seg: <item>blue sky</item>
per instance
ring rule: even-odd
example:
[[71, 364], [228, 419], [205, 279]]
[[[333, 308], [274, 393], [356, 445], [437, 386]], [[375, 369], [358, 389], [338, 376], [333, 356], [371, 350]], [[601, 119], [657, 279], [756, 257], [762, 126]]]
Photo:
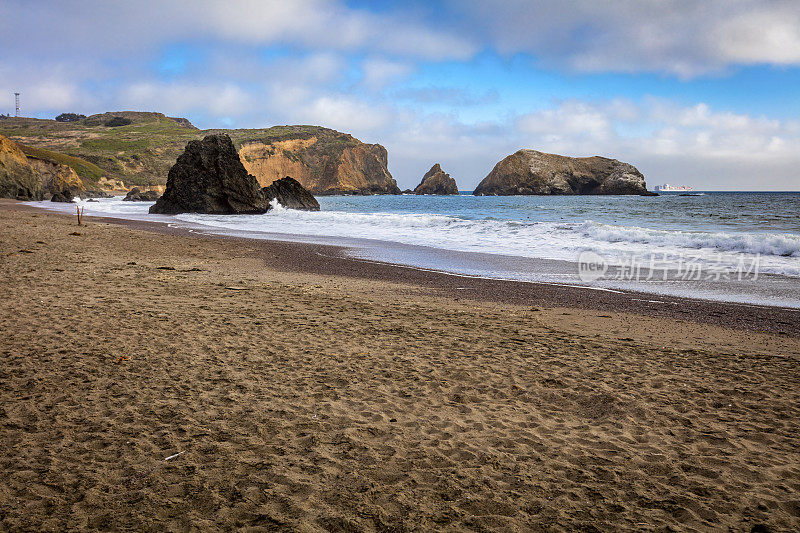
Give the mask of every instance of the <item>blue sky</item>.
[[65, 110], [87, 114], [112, 110], [154, 110], [188, 118], [199, 127], [260, 127], [278, 124], [313, 123], [349, 132], [364, 141], [384, 144], [389, 151], [390, 167], [402, 188], [414, 186], [433, 163], [438, 162], [468, 191], [484, 177], [498, 160], [522, 147], [572, 155], [603, 155], [631, 162], [644, 172], [650, 186], [664, 182], [691, 184], [700, 189], [737, 190], [800, 190], [800, 1], [689, 0], [543, 1], [530, 0], [417, 2], [313, 0], [151, 1], [37, 1], [2, 0], [4, 15], [0, 23], [0, 99], [0, 112], [13, 112], [13, 91], [22, 92], [23, 115], [49, 119]]

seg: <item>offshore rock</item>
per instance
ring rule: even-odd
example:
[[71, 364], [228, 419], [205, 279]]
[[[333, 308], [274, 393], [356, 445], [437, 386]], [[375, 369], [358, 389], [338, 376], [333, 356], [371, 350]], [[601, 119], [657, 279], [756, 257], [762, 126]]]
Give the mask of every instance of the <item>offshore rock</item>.
[[459, 193], [455, 180], [443, 171], [437, 162], [424, 176], [420, 183], [413, 192], [419, 195], [458, 195]]
[[127, 194], [123, 199], [123, 201], [156, 201], [161, 196], [159, 192], [154, 190], [142, 191], [137, 187], [133, 187]]
[[190, 141], [169, 172], [165, 192], [150, 209], [149, 213], [172, 214], [187, 212], [215, 214], [255, 214], [264, 213], [270, 209], [269, 199], [263, 195], [256, 179], [246, 171], [229, 136], [225, 134], [207, 135], [203, 140]]
[[288, 176], [275, 181], [270, 186], [262, 188], [262, 193], [271, 200], [276, 199], [283, 207], [293, 209], [315, 211], [319, 211], [320, 207], [319, 204], [312, 194], [307, 190], [296, 180]]
[[576, 158], [522, 149], [500, 161], [474, 191], [473, 195], [650, 195], [657, 195], [647, 190], [644, 176], [632, 165], [600, 156]]

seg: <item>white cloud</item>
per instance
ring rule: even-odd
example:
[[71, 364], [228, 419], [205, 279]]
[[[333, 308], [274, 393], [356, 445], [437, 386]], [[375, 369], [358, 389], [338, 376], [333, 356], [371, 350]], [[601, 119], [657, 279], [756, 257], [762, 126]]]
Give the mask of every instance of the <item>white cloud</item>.
[[210, 113], [219, 117], [243, 114], [257, 105], [255, 97], [240, 87], [231, 83], [215, 83], [204, 85], [185, 83], [141, 82], [124, 87], [117, 95], [118, 102], [124, 102], [124, 107], [142, 110], [163, 110], [167, 115], [186, 114], [192, 112]]
[[769, 63], [786, 65], [800, 63], [800, 6], [796, 1], [790, 4], [778, 2], [755, 9], [746, 11], [721, 22], [714, 30], [712, 41], [716, 46], [721, 56], [733, 62], [742, 63]]
[[410, 74], [414, 68], [409, 62], [403, 62], [393, 61], [382, 58], [373, 58], [366, 59], [362, 64], [363, 81], [366, 86], [372, 89], [381, 89], [388, 83], [404, 77]]
[[800, 3], [795, 0], [777, 0], [769, 2], [754, 0], [707, 0], [700, 2], [681, 0], [661, 0], [657, 2], [643, 2], [639, 0], [612, 0], [605, 2], [586, 0], [551, 2], [547, 0], [506, 0], [500, 3], [483, 0], [460, 0], [451, 4], [454, 9], [465, 9], [468, 21], [466, 29], [478, 31], [500, 51], [507, 54], [522, 52], [531, 53], [544, 63], [558, 68], [569, 67], [579, 71], [664, 72], [686, 78], [721, 71], [733, 64], [757, 64], [800, 65]]
[[[22, 0], [7, 0], [4, 10], [4, 20], [14, 20], [0, 35], [0, 44], [5, 48], [23, 42], [34, 53], [75, 53], [79, 51], [100, 55], [111, 55], [123, 52], [146, 52], [164, 43], [190, 39], [200, 42], [209, 39], [252, 45], [266, 45], [277, 44], [302, 47], [311, 50], [335, 50], [342, 51], [365, 50], [385, 52], [400, 56], [435, 60], [468, 58], [478, 50], [471, 41], [439, 28], [431, 28], [418, 21], [408, 19], [396, 14], [381, 14], [347, 7], [342, 0], [142, 0], [136, 2], [74, 1], [39, 3]], [[51, 49], [54, 42], [59, 42], [59, 50]]]
[[300, 109], [294, 111], [302, 123], [319, 124], [346, 132], [355, 131], [374, 134], [379, 130], [387, 128], [391, 122], [393, 114], [391, 109], [381, 105], [374, 105], [358, 99], [341, 95], [333, 95], [316, 98]]

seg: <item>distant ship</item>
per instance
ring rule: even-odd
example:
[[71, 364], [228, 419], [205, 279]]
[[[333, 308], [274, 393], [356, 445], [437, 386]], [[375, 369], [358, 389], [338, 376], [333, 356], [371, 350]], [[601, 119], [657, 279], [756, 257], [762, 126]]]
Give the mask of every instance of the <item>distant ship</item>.
[[658, 185], [653, 188], [657, 192], [685, 191], [690, 191], [695, 190], [690, 186], [678, 186], [667, 184]]

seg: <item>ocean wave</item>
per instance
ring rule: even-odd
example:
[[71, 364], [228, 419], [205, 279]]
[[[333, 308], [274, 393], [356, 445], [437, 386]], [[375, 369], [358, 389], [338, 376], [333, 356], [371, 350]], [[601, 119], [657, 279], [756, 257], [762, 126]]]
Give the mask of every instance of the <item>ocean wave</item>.
[[[611, 262], [622, 261], [632, 256], [643, 258], [656, 254], [678, 261], [686, 255], [717, 263], [736, 265], [742, 258], [761, 254], [762, 271], [800, 277], [800, 234], [725, 231], [707, 232], [652, 228], [591, 221], [584, 218], [546, 221], [515, 217], [503, 218], [501, 214], [469, 211], [460, 214], [425, 212], [327, 210], [310, 212], [286, 209], [276, 204], [270, 212], [262, 215], [224, 215], [184, 214], [167, 217], [146, 214], [150, 203], [123, 202], [118, 198], [85, 204], [87, 214], [94, 215], [167, 221], [176, 225], [201, 226], [209, 232], [227, 234], [241, 232], [253, 237], [269, 238], [276, 234], [348, 243], [365, 239], [448, 250], [574, 262], [582, 251], [590, 251], [600, 254]], [[40, 206], [65, 211], [74, 206], [55, 206], [50, 202], [42, 202]]]
[[612, 243], [626, 242], [693, 249], [701, 249], [705, 248], [727, 252], [736, 252], [787, 257], [800, 257], [800, 237], [788, 234], [742, 233], [719, 232], [715, 233], [659, 230], [639, 227], [619, 226], [587, 221], [578, 228], [581, 234], [589, 238]]

